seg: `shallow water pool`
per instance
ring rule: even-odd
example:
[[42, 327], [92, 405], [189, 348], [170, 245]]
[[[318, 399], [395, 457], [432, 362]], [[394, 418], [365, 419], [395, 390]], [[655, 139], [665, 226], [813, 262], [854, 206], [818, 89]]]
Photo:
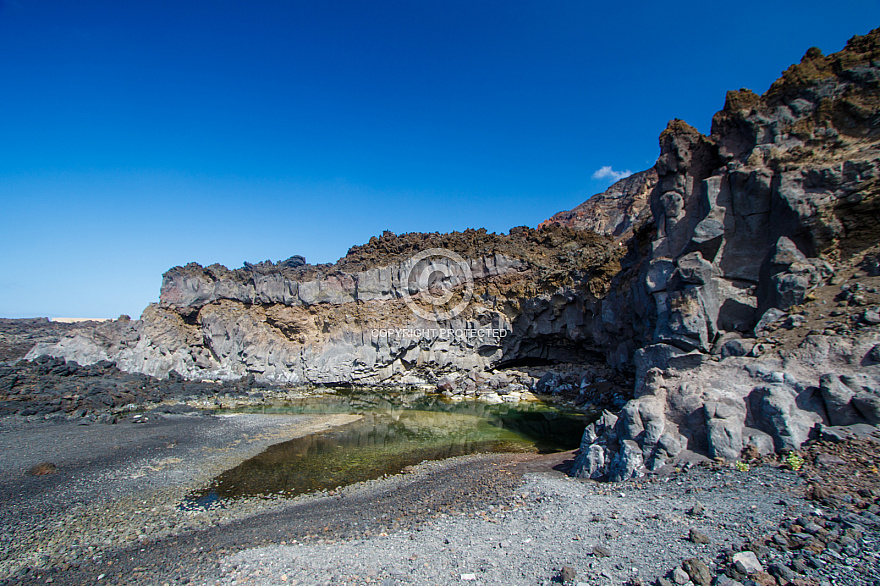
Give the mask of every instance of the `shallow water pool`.
[[270, 446], [265, 451], [216, 477], [208, 488], [191, 496], [191, 504], [202, 506], [229, 498], [275, 495], [292, 496], [318, 490], [333, 488], [401, 472], [405, 467], [425, 461], [484, 452], [536, 452], [547, 453], [572, 449], [578, 446], [587, 421], [583, 414], [561, 410], [542, 403], [508, 403], [493, 405], [472, 401], [450, 402], [439, 396], [416, 393], [367, 393], [339, 391], [334, 394], [236, 410], [240, 412], [291, 414], [327, 413], [355, 413], [364, 416], [359, 421], [337, 428]]

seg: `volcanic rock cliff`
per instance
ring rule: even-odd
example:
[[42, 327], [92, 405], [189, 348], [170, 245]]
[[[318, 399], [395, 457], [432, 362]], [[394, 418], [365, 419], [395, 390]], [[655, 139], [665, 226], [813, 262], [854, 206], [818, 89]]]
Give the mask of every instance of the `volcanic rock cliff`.
[[[505, 236], [474, 230], [450, 234], [385, 234], [353, 249], [335, 265], [311, 266], [298, 257], [276, 264], [268, 261], [234, 270], [219, 265], [175, 267], [164, 274], [159, 304], [148, 307], [140, 321], [107, 323], [66, 338], [57, 344], [37, 346], [30, 355], [51, 354], [87, 364], [102, 360], [113, 360], [121, 369], [163, 377], [173, 370], [191, 379], [226, 379], [252, 375], [261, 380], [288, 383], [357, 384], [437, 382], [443, 374], [483, 371], [503, 365], [583, 361], [599, 354], [588, 331], [599, 300], [605, 293], [623, 252], [617, 244], [593, 233], [562, 228], [539, 231], [518, 227]], [[453, 309], [467, 284], [470, 300], [454, 315], [437, 314], [438, 308], [420, 298], [418, 284], [408, 279], [427, 269], [443, 276], [440, 285], [449, 289]], [[434, 249], [441, 253], [421, 260], [417, 255]]]
[[[724, 109], [714, 116], [711, 135], [705, 137], [682, 121], [674, 120], [660, 136], [661, 154], [654, 168], [658, 179], [648, 198], [652, 216], [629, 242], [631, 252], [603, 304], [602, 317], [622, 342], [618, 355], [631, 355], [636, 371], [636, 396], [617, 416], [609, 413], [588, 429], [576, 465], [577, 475], [622, 479], [660, 467], [686, 447], [718, 458], [737, 459], [745, 447], [761, 452], [797, 448], [822, 426], [880, 422], [880, 372], [876, 358], [880, 340], [873, 309], [855, 310], [827, 285], [854, 277], [851, 287], [864, 289], [855, 305], [877, 303], [873, 268], [880, 227], [880, 158], [880, 31], [852, 39], [842, 52], [826, 57], [813, 48], [761, 97], [747, 90], [729, 92]], [[781, 334], [767, 334], [782, 325]]]
[[[574, 474], [619, 480], [660, 468], [688, 450], [719, 458], [798, 448], [807, 438], [839, 426], [880, 423], [880, 348], [877, 244], [880, 233], [880, 30], [852, 39], [843, 51], [827, 57], [812, 48], [760, 97], [749, 90], [730, 91], [708, 137], [677, 119], [660, 135], [660, 156], [653, 168], [623, 180], [572, 211], [559, 213], [536, 229], [518, 228], [503, 236], [474, 230], [450, 234], [386, 234], [352, 250], [335, 265], [310, 266], [298, 257], [231, 270], [218, 265], [177, 267], [165, 273], [159, 304], [150, 306], [139, 321], [102, 324], [49, 345], [38, 345], [29, 356], [48, 354], [87, 363], [111, 359], [122, 369], [163, 377], [173, 369], [188, 378], [233, 378], [249, 375], [275, 382], [347, 383], [432, 382], [447, 389], [476, 374], [526, 364], [604, 363], [635, 375], [634, 397], [617, 413], [608, 412], [586, 430]], [[598, 378], [588, 376], [567, 386], [589, 398]], [[546, 390], [557, 386], [549, 375], [541, 383]]]

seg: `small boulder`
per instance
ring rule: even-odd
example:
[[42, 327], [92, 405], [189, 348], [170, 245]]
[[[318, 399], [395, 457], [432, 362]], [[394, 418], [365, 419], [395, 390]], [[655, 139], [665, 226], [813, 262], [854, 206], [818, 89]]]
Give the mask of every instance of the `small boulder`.
[[767, 572], [777, 578], [781, 584], [787, 584], [796, 578], [794, 572], [784, 565], [780, 563], [774, 563], [769, 565]]
[[820, 385], [821, 393], [831, 424], [835, 426], [844, 426], [862, 422], [863, 419], [851, 402], [856, 393], [840, 381], [839, 377], [829, 373], [820, 376]]
[[732, 560], [735, 569], [740, 573], [746, 575], [751, 575], [757, 572], [763, 571], [763, 568], [754, 552], [750, 551], [744, 551], [734, 555]]
[[759, 336], [768, 331], [771, 325], [779, 321], [788, 315], [787, 313], [776, 308], [770, 308], [761, 317], [754, 329], [754, 335]]
[[854, 395], [851, 402], [856, 411], [871, 425], [880, 425], [880, 396], [865, 392], [861, 392]]
[[682, 563], [682, 567], [694, 583], [699, 586], [710, 586], [712, 582], [712, 573], [706, 564], [702, 561], [696, 558], [691, 558], [686, 560]]
[[729, 338], [720, 345], [719, 352], [722, 358], [732, 357], [741, 357], [749, 355], [755, 345], [755, 341], [741, 338]]
[[53, 474], [57, 472], [57, 467], [54, 463], [48, 462], [43, 462], [39, 464], [32, 467], [28, 470], [27, 474], [33, 476], [41, 476], [46, 475]]
[[696, 517], [704, 516], [705, 510], [703, 506], [699, 504], [695, 505], [695, 506], [688, 510], [688, 515]]
[[763, 571], [760, 571], [755, 573], [750, 576], [751, 581], [760, 586], [777, 586], [777, 582], [775, 578], [768, 573]]

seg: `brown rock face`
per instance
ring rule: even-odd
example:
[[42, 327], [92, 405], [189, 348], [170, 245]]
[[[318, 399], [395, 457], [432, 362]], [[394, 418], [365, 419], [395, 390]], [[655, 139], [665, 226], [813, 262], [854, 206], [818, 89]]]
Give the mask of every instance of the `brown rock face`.
[[593, 196], [585, 202], [569, 211], [559, 212], [539, 225], [539, 229], [550, 225], [554, 225], [583, 230], [588, 230], [622, 241], [629, 239], [637, 228], [650, 221], [651, 217], [647, 199], [657, 182], [657, 172], [652, 168], [622, 179], [615, 183], [604, 192]]

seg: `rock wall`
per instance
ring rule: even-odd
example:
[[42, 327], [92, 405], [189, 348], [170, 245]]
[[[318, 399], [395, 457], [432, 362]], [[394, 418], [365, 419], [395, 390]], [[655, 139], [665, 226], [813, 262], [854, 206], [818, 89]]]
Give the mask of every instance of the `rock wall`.
[[761, 97], [747, 90], [728, 93], [724, 110], [715, 115], [708, 138], [678, 119], [671, 122], [660, 137], [660, 155], [654, 168], [658, 182], [649, 195], [652, 221], [630, 241], [632, 257], [612, 288], [619, 299], [603, 306], [606, 322], [621, 324], [630, 341], [622, 355], [633, 355], [636, 372], [636, 397], [617, 415], [608, 414], [588, 429], [575, 468], [576, 475], [617, 480], [660, 468], [685, 448], [715, 457], [736, 459], [748, 445], [762, 451], [798, 448], [820, 426], [875, 421], [873, 406], [880, 391], [880, 369], [867, 357], [880, 339], [871, 324], [855, 321], [866, 330], [821, 333], [817, 330], [792, 349], [765, 335], [774, 322], [797, 328], [811, 316], [831, 319], [830, 297], [817, 307], [817, 295], [838, 272], [857, 279], [869, 277], [852, 266], [880, 237], [878, 185], [880, 174], [880, 33], [852, 39], [842, 52], [826, 57], [813, 48]]
[[[589, 332], [598, 301], [619, 266], [620, 246], [595, 234], [561, 228], [538, 231], [518, 227], [506, 235], [487, 234], [484, 230], [446, 235], [396, 235], [388, 233], [362, 247], [354, 247], [345, 258], [330, 266], [310, 266], [297, 256], [280, 263], [264, 262], [233, 271], [219, 265], [203, 267], [194, 263], [169, 270], [164, 274], [159, 303], [146, 308], [141, 320], [105, 323], [52, 344], [37, 345], [29, 356], [50, 355], [89, 364], [102, 360], [114, 361], [121, 370], [165, 377], [173, 370], [189, 379], [233, 379], [245, 376], [278, 383], [326, 384], [435, 383], [445, 376], [527, 363], [581, 362], [599, 354]], [[418, 277], [423, 274], [442, 275], [439, 285], [455, 300], [467, 293], [470, 299], [453, 315], [431, 304]], [[419, 258], [425, 250], [441, 251], [430, 258]]]

